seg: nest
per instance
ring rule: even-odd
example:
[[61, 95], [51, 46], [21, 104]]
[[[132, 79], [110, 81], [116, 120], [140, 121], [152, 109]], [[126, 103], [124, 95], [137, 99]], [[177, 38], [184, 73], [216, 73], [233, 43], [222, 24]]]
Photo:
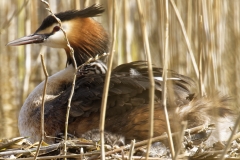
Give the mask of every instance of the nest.
[[[240, 158], [240, 147], [239, 133], [233, 136], [229, 142], [218, 141], [211, 144], [206, 143], [212, 132], [214, 125], [203, 125], [182, 131], [183, 137], [180, 132], [172, 133], [175, 143], [175, 152], [177, 156], [177, 159], [218, 159], [223, 156], [228, 159], [233, 159]], [[121, 135], [116, 135], [105, 131], [105, 142], [104, 146], [105, 150], [105, 159], [145, 159], [145, 156], [148, 155], [148, 159], [172, 159], [170, 150], [167, 141], [168, 136], [166, 134], [152, 138], [152, 145], [147, 155], [147, 149], [148, 140], [138, 141], [132, 140], [130, 144], [125, 144], [124, 139]], [[60, 137], [56, 138], [56, 144], [48, 144], [43, 142], [40, 147], [37, 159], [61, 159], [65, 158], [70, 159], [101, 159], [100, 140], [100, 134], [99, 130], [95, 129], [84, 134], [79, 138], [69, 135], [66, 142], [67, 150], [66, 154], [64, 154], [64, 140]], [[20, 159], [27, 160], [34, 159], [38, 147], [38, 143], [31, 144], [26, 137], [17, 137], [10, 139], [2, 139], [0, 142], [0, 159]]]

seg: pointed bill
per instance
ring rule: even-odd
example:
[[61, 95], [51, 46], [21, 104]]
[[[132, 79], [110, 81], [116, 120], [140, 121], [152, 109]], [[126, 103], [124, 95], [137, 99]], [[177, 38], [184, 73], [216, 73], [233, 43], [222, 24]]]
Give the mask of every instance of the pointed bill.
[[7, 44], [7, 46], [14, 46], [23, 45], [35, 43], [41, 43], [45, 41], [43, 40], [45, 40], [47, 36], [43, 34], [31, 34], [33, 35], [26, 36], [12, 41]]

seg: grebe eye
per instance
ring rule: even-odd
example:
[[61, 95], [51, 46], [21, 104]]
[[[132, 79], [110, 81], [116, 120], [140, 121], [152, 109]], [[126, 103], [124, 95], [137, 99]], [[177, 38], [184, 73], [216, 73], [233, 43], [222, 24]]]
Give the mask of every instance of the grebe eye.
[[55, 26], [53, 29], [53, 33], [54, 33], [60, 30], [60, 27], [59, 26]]

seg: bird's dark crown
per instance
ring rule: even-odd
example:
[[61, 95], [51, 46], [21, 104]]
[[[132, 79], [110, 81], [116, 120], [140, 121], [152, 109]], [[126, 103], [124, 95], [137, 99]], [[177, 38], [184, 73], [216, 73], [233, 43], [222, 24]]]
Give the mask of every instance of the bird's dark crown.
[[[78, 18], [83, 18], [99, 16], [99, 14], [103, 13], [104, 12], [104, 8], [101, 5], [95, 4], [82, 10], [71, 10], [63, 12], [61, 12], [54, 15], [59, 18], [62, 21], [73, 20], [71, 19]], [[53, 16], [49, 15], [49, 16], [45, 18], [41, 25], [37, 30], [36, 33], [39, 31], [43, 30], [51, 26], [52, 24], [57, 23], [57, 21]]]

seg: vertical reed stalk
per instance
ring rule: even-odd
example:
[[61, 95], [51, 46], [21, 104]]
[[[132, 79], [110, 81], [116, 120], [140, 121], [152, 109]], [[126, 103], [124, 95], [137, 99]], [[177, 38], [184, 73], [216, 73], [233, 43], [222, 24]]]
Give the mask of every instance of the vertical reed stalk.
[[101, 159], [104, 160], [105, 160], [105, 156], [104, 139], [104, 131], [105, 119], [107, 103], [108, 94], [110, 81], [111, 75], [112, 65], [114, 54], [114, 50], [116, 41], [117, 25], [117, 19], [118, 17], [116, 3], [117, 3], [116, 0], [113, 0], [113, 11], [112, 15], [113, 21], [112, 19], [113, 25], [112, 23], [113, 28], [112, 33], [113, 39], [112, 43], [107, 67], [108, 69], [106, 74], [104, 86], [102, 99], [101, 108], [100, 120], [99, 127], [100, 132], [101, 150]]

